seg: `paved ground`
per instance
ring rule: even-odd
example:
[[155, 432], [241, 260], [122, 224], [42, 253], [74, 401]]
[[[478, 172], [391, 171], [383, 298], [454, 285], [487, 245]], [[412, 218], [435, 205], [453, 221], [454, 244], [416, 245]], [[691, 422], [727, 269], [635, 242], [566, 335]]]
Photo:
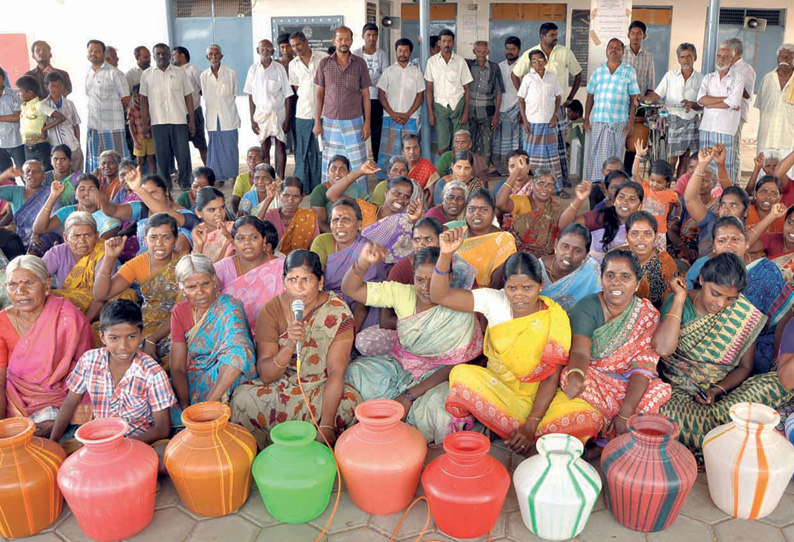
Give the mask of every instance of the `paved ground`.
[[[740, 542], [753, 541], [776, 542], [794, 542], [794, 483], [790, 483], [779, 505], [773, 514], [759, 521], [731, 519], [714, 506], [709, 496], [705, 473], [701, 474], [677, 521], [667, 531], [646, 535], [628, 530], [617, 524], [601, 496], [579, 540], [583, 542], [644, 542]], [[164, 477], [157, 500], [154, 520], [144, 531], [130, 540], [146, 542], [212, 542], [312, 542], [318, 537], [330, 514], [332, 503], [323, 515], [308, 524], [296, 525], [280, 524], [268, 514], [254, 484], [249, 500], [237, 513], [223, 518], [207, 519], [194, 516], [183, 506], [170, 480]], [[356, 508], [343, 488], [339, 508], [323, 542], [385, 542], [389, 540], [401, 514], [385, 517], [370, 516]], [[511, 486], [500, 518], [492, 532], [492, 541], [538, 541], [523, 524], [514, 490]], [[65, 510], [57, 522], [43, 534], [23, 540], [39, 542], [82, 542], [86, 539], [69, 510]], [[394, 541], [415, 541], [425, 522], [427, 505], [423, 502], [414, 507]], [[523, 458], [513, 455], [495, 442], [490, 454], [498, 459], [512, 472]], [[455, 540], [438, 532], [432, 522], [421, 540], [425, 542], [448, 542]], [[428, 452], [428, 461], [443, 453], [437, 449]], [[420, 486], [416, 495], [424, 494]]]

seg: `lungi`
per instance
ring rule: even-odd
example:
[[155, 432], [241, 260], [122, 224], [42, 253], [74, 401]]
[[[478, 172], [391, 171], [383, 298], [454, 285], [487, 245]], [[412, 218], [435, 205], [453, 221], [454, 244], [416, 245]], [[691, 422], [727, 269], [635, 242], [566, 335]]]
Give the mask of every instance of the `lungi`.
[[239, 172], [238, 129], [224, 131], [220, 130], [220, 123], [218, 120], [218, 129], [213, 131], [209, 131], [209, 140], [207, 156], [207, 166], [213, 170], [218, 180], [224, 181], [236, 178]]
[[726, 152], [726, 168], [731, 177], [732, 184], [736, 185], [737, 179], [735, 169], [735, 164], [736, 158], [734, 150], [735, 142], [735, 135], [707, 131], [699, 130], [699, 140], [700, 148], [712, 147], [719, 143], [725, 146]]
[[99, 167], [99, 155], [106, 150], [115, 150], [121, 154], [126, 161], [131, 159], [125, 140], [125, 130], [120, 130], [104, 131], [88, 128], [87, 132], [86, 151], [86, 163], [85, 172], [92, 172]]
[[[363, 165], [367, 159], [367, 150], [366, 141], [362, 139], [361, 134], [364, 124], [364, 116], [355, 119], [341, 120], [330, 119], [322, 117], [323, 139], [322, 170], [323, 182], [327, 181], [327, 171], [330, 159], [337, 154], [346, 156], [349, 160], [351, 165], [351, 172]], [[367, 177], [362, 177], [356, 181], [368, 195]]]
[[555, 179], [561, 179], [562, 172], [559, 151], [557, 135], [558, 131], [556, 127], [550, 128], [548, 123], [531, 123], [531, 133], [525, 135], [526, 139], [525, 149], [529, 157], [529, 163], [530, 169], [534, 171], [540, 167], [545, 167], [551, 169]]
[[523, 128], [521, 122], [518, 102], [515, 106], [507, 110], [500, 112], [500, 121], [493, 135], [492, 150], [492, 160], [493, 164], [499, 173], [503, 175], [508, 175], [508, 162], [507, 157], [511, 152], [522, 148], [522, 138]]
[[699, 132], [698, 128], [700, 120], [697, 116], [689, 120], [683, 119], [671, 114], [668, 118], [668, 133], [667, 137], [668, 147], [668, 156], [673, 157], [678, 157], [683, 155], [688, 150], [692, 152], [699, 150]]
[[388, 178], [388, 166], [389, 162], [393, 156], [402, 156], [402, 137], [407, 134], [418, 134], [419, 127], [416, 119], [412, 118], [408, 120], [405, 124], [400, 124], [396, 122], [387, 115], [383, 116], [379, 154], [377, 161], [381, 170], [378, 174], [378, 178]]
[[586, 170], [586, 179], [593, 180], [598, 180], [602, 179], [601, 170], [604, 161], [608, 158], [616, 156], [622, 159], [625, 153], [626, 137], [623, 133], [626, 125], [626, 121], [614, 123], [591, 122], [591, 126], [589, 146], [589, 153]]

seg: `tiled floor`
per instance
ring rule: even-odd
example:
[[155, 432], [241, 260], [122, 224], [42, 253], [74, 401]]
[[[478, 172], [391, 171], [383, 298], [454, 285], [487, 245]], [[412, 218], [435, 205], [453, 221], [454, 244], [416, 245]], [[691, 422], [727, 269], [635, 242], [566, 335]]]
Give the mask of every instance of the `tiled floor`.
[[[618, 525], [601, 497], [579, 539], [583, 542], [644, 542], [746, 542], [750, 541], [777, 542], [794, 542], [794, 483], [790, 483], [779, 505], [773, 514], [761, 520], [752, 522], [730, 518], [715, 507], [710, 498], [705, 474], [701, 474], [677, 521], [668, 530], [647, 535], [630, 531]], [[254, 484], [247, 502], [237, 513], [223, 518], [205, 519], [192, 515], [182, 504], [170, 480], [162, 478], [153, 521], [143, 532], [129, 540], [148, 542], [253, 542], [312, 542], [319, 536], [330, 514], [332, 503], [321, 517], [302, 525], [281, 524], [268, 514]], [[325, 542], [388, 542], [402, 514], [383, 517], [369, 516], [355, 507], [343, 489], [338, 510], [325, 536], [321, 540]], [[531, 534], [523, 524], [514, 491], [511, 487], [499, 520], [491, 534], [493, 541], [514, 541], [519, 542], [539, 540]], [[80, 542], [87, 540], [70, 512], [66, 510], [55, 524], [44, 533], [24, 540], [39, 542]], [[400, 542], [416, 541], [427, 517], [427, 503], [421, 502], [413, 508], [394, 540]], [[497, 443], [490, 453], [512, 471], [523, 458], [511, 454]], [[421, 541], [426, 542], [448, 542], [455, 540], [437, 531], [432, 521]], [[429, 450], [428, 461], [440, 455], [441, 450]], [[421, 486], [416, 495], [423, 494]], [[486, 541], [486, 536], [477, 540]]]

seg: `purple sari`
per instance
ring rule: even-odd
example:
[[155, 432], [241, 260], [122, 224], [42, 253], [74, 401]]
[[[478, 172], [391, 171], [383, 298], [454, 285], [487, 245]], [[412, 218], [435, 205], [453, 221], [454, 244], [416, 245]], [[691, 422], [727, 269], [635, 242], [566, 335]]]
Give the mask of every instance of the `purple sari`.
[[413, 252], [412, 235], [413, 223], [408, 217], [407, 212], [403, 211], [401, 213], [384, 218], [368, 226], [362, 230], [362, 236], [384, 247], [388, 253], [383, 263], [390, 265], [409, 255]]
[[[16, 226], [17, 233], [26, 247], [30, 247], [32, 233], [32, 226], [39, 212], [45, 204], [50, 193], [50, 188], [47, 186], [43, 186], [20, 206], [14, 214], [13, 220]], [[30, 252], [40, 257], [56, 243], [60, 240], [60, 235], [54, 232], [38, 236], [44, 246], [41, 251], [35, 250]], [[53, 210], [56, 210], [62, 206], [59, 199], [55, 204]]]

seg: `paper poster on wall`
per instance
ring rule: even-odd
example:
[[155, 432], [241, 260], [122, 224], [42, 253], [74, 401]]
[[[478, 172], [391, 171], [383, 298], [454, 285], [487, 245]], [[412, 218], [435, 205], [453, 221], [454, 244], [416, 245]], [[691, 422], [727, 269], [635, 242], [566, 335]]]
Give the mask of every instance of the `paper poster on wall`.
[[593, 71], [596, 67], [606, 61], [606, 45], [613, 38], [617, 38], [627, 44], [628, 27], [630, 22], [632, 6], [632, 0], [591, 0], [589, 44], [589, 74]]

